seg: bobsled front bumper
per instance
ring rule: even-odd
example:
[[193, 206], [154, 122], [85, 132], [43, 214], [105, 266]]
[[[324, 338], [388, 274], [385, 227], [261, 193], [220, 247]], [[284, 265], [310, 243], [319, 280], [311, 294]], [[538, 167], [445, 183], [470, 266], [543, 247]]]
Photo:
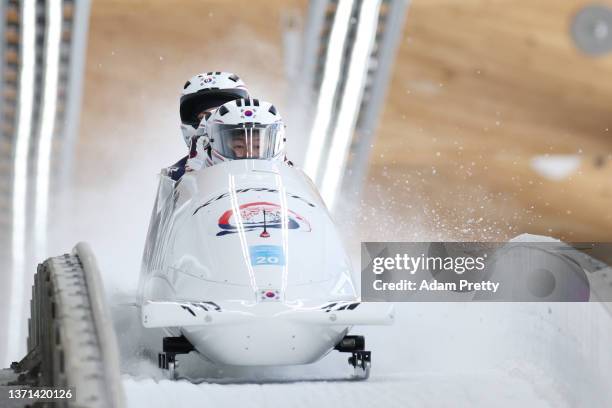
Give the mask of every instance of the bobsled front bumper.
[[145, 327], [155, 328], [179, 327], [181, 331], [198, 351], [213, 362], [232, 365], [279, 365], [311, 363], [321, 358], [336, 345], [353, 325], [388, 325], [393, 323], [394, 317], [393, 306], [379, 303], [338, 302], [314, 308], [295, 308], [279, 302], [261, 303], [250, 306], [233, 304], [229, 305], [219, 305], [208, 302], [160, 302], [146, 301], [142, 307], [142, 322]]
[[392, 305], [375, 303], [341, 302], [332, 303], [315, 308], [293, 308], [281, 303], [262, 303], [252, 306], [240, 306], [232, 305], [232, 309], [223, 308], [216, 303], [208, 302], [186, 302], [146, 301], [142, 307], [142, 323], [147, 328], [164, 327], [216, 326], [220, 325], [239, 324], [272, 319], [279, 323], [288, 322], [333, 326], [372, 325], [389, 325], [393, 323], [394, 315], [394, 310]]

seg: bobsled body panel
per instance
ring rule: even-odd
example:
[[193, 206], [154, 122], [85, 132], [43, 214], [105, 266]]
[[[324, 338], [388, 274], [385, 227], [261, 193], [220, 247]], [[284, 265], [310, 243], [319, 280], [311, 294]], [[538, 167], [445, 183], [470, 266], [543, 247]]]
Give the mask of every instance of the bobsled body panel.
[[[274, 365], [310, 363], [324, 356], [340, 341], [353, 324], [386, 324], [392, 314], [355, 306], [357, 299], [348, 258], [332, 220], [315, 187], [301, 171], [281, 162], [258, 160], [238, 160], [223, 163], [184, 175], [177, 184], [162, 173], [145, 247], [139, 289], [143, 326], [163, 328], [170, 336], [184, 335], [197, 351], [213, 362], [236, 365]], [[333, 307], [343, 307], [342, 313], [329, 313]], [[224, 305], [219, 311], [210, 305]]]

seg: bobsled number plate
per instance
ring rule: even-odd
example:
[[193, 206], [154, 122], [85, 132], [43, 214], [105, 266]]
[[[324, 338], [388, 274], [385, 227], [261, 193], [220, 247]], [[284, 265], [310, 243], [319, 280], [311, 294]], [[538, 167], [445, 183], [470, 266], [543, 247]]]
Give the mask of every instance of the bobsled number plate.
[[255, 266], [270, 265], [281, 266], [285, 265], [285, 258], [282, 246], [274, 245], [256, 245], [249, 247], [250, 256], [252, 265]]

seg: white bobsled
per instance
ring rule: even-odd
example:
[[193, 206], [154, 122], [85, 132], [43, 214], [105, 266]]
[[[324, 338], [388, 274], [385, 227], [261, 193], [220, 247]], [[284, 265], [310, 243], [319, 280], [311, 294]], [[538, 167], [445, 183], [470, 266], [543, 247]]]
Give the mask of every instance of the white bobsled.
[[359, 302], [352, 279], [349, 260], [330, 216], [316, 189], [303, 172], [282, 162], [263, 160], [234, 160], [185, 174], [177, 184], [163, 174], [148, 233], [139, 288], [142, 323], [147, 328], [163, 328], [167, 334], [159, 360], [160, 366], [174, 371], [175, 355], [195, 350], [213, 363], [243, 366], [305, 364], [315, 362], [334, 349], [352, 354], [348, 361], [362, 377], [368, 377], [371, 353], [364, 350], [363, 337], [346, 335], [353, 325], [391, 324], [393, 320], [392, 305]]

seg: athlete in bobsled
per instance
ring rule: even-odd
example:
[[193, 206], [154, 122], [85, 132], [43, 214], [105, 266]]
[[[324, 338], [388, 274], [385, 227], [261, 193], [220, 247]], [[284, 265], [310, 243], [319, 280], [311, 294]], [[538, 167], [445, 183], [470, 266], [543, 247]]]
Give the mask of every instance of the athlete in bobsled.
[[256, 99], [245, 98], [227, 102], [214, 111], [206, 122], [205, 133], [197, 147], [197, 157], [204, 157], [203, 165], [207, 167], [230, 160], [253, 159], [262, 159], [284, 161], [284, 149], [286, 141], [284, 131], [285, 125], [275, 106], [270, 103]]
[[240, 98], [249, 98], [249, 92], [244, 82], [235, 74], [227, 72], [208, 72], [198, 74], [192, 77], [184, 84], [180, 99], [180, 105], [181, 131], [183, 139], [189, 151], [188, 155], [182, 158], [176, 163], [166, 169], [166, 174], [176, 181], [184, 174], [185, 170], [190, 168], [190, 164], [197, 167], [198, 161], [197, 158], [194, 163], [190, 163], [190, 158], [195, 160], [196, 150], [196, 144], [199, 137], [205, 134], [206, 119], [210, 116], [213, 111], [226, 102]]
[[159, 367], [166, 370], [170, 378], [177, 378], [176, 357], [194, 352], [217, 366], [274, 366], [308, 364], [319, 360], [333, 350], [350, 354], [348, 362], [356, 379], [368, 378], [372, 353], [366, 349], [364, 336], [348, 334], [354, 325], [384, 325], [393, 323], [393, 307], [388, 305], [360, 302], [353, 281], [350, 263], [339, 234], [315, 186], [301, 170], [290, 165], [285, 159], [285, 127], [279, 112], [272, 104], [257, 99], [241, 98], [223, 104], [206, 119], [197, 157], [203, 157], [202, 170], [185, 173], [178, 184], [162, 175], [145, 247], [139, 290], [142, 323], [145, 328], [162, 329], [164, 335], [158, 357]]
[[230, 160], [249, 159], [261, 159], [283, 161], [288, 165], [293, 165], [285, 156], [285, 142], [284, 123], [275, 106], [270, 103], [256, 99], [246, 98], [228, 102], [217, 109], [206, 119], [202, 120], [194, 136], [191, 150], [186, 166], [186, 171], [197, 170]]

